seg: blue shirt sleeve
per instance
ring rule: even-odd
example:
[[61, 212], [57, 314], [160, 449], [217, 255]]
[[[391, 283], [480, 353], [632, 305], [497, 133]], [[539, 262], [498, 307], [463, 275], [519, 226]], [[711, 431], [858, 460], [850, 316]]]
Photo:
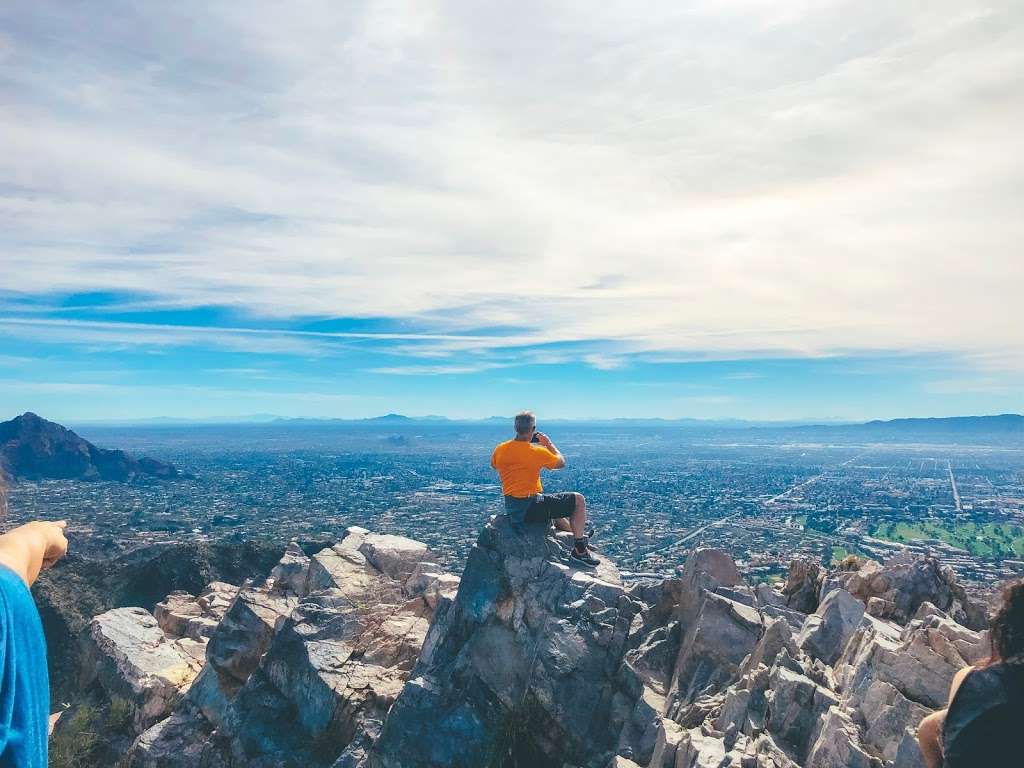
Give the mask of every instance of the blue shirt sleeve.
[[8, 568], [0, 564], [0, 768], [46, 768], [49, 709], [49, 695], [45, 640], [39, 615], [30, 592], [20, 577]]

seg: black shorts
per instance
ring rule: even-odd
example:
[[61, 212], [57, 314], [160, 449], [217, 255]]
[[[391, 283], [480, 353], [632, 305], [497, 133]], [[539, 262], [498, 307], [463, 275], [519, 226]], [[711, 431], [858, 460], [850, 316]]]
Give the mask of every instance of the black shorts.
[[538, 494], [524, 498], [505, 496], [505, 505], [507, 514], [514, 522], [527, 523], [545, 522], [554, 519], [570, 517], [576, 509], [576, 492], [562, 492], [549, 494]]

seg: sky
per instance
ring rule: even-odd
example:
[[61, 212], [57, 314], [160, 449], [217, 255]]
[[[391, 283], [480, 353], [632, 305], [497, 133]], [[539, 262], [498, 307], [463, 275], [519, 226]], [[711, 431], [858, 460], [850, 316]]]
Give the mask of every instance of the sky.
[[736, 0], [648, 2], [270, 2], [82, 3], [13, 0], [0, 7], [0, 419], [28, 410], [59, 420], [284, 416], [362, 417], [392, 412], [478, 418], [532, 408], [544, 419], [602, 416], [846, 420], [1024, 412], [1024, 7], [1016, 2], [958, 0], [923, 3]]

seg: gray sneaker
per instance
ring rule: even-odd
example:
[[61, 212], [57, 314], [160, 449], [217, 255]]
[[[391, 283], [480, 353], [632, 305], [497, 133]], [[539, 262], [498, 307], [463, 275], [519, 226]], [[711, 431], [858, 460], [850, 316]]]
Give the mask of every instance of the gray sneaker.
[[588, 549], [582, 553], [579, 553], [574, 547], [571, 551], [569, 557], [570, 562], [584, 567], [595, 568], [600, 564], [600, 561], [593, 556]]

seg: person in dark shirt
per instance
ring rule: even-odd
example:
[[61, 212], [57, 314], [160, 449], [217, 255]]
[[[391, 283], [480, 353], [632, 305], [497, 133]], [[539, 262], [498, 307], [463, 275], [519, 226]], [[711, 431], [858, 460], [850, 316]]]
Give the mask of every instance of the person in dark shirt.
[[1004, 587], [1002, 604], [990, 624], [991, 655], [985, 663], [959, 670], [952, 681], [948, 707], [924, 718], [919, 725], [918, 740], [928, 768], [974, 768], [978, 766], [1009, 766], [1022, 764], [1018, 730], [1024, 719], [1024, 579], [1011, 582]]
[[[46, 522], [38, 521], [17, 527], [0, 536], [0, 768], [46, 768], [50, 702], [45, 640], [39, 615], [29, 589], [41, 570], [51, 566], [67, 553], [66, 522]], [[0, 486], [0, 511], [3, 510], [3, 488]]]

